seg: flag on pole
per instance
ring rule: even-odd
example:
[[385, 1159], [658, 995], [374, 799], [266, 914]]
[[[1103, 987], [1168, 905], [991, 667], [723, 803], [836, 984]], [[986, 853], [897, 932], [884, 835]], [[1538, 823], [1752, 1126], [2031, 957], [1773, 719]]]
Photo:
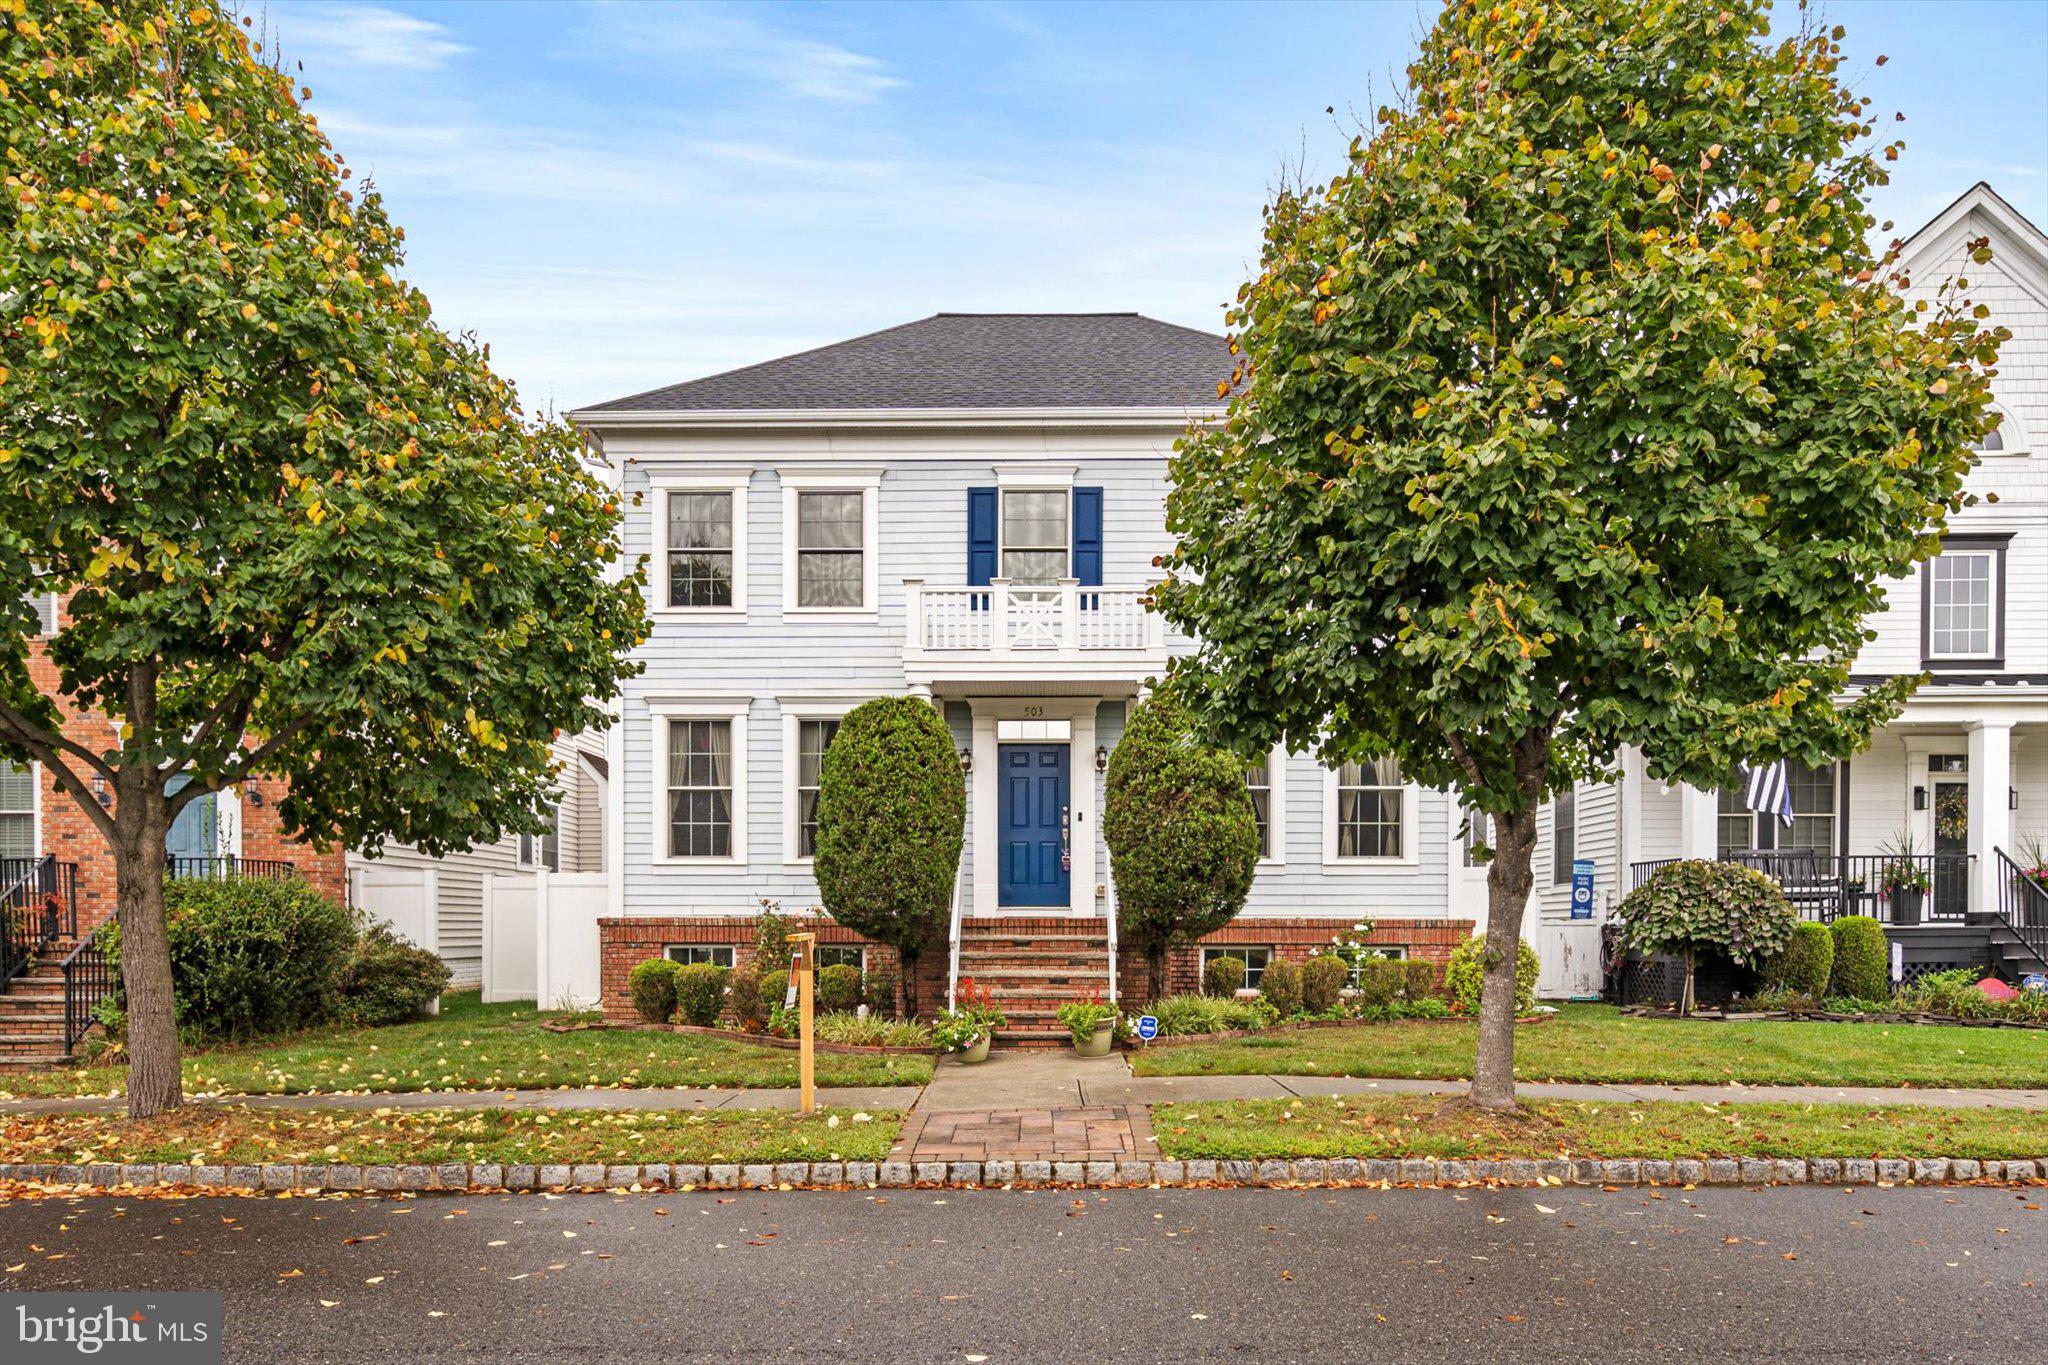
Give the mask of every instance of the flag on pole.
[[1764, 766], [1742, 765], [1747, 781], [1745, 808], [1754, 812], [1776, 815], [1783, 826], [1790, 827], [1795, 819], [1790, 795], [1788, 764], [1782, 760]]

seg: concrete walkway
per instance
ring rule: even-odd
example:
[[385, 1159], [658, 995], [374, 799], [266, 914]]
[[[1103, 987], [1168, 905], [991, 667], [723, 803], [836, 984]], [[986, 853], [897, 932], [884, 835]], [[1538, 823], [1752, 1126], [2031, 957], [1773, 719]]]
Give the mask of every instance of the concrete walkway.
[[[916, 1110], [931, 1113], [1130, 1108], [1167, 1102], [1364, 1095], [1462, 1095], [1464, 1082], [1408, 1079], [1322, 1078], [1274, 1075], [1134, 1077], [1122, 1055], [1084, 1061], [1064, 1049], [1001, 1051], [975, 1067], [943, 1060], [929, 1086], [821, 1088], [820, 1103], [839, 1107]], [[411, 1094], [254, 1096], [198, 1102], [292, 1109], [365, 1108], [499, 1108], [519, 1110], [789, 1110], [797, 1105], [794, 1089], [651, 1088], [514, 1090]], [[1827, 1103], [2048, 1110], [2048, 1090], [1948, 1089], [1891, 1089], [1870, 1087], [1523, 1083], [1518, 1092], [1533, 1100]], [[121, 1112], [125, 1103], [117, 1097], [0, 1100], [0, 1113]]]

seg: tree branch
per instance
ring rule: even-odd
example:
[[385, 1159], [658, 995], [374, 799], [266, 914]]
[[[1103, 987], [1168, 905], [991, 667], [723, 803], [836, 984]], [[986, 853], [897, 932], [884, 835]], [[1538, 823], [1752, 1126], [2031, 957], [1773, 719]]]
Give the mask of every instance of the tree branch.
[[88, 748], [58, 731], [51, 731], [37, 724], [10, 706], [0, 702], [0, 731], [8, 731], [15, 742], [31, 748], [38, 744], [73, 755], [110, 780], [114, 777], [114, 769]]
[[[110, 840], [115, 836], [115, 826], [113, 818], [82, 779], [75, 773], [39, 727], [29, 727], [26, 731], [12, 724], [10, 711], [8, 716], [0, 717], [0, 729], [9, 730], [8, 737], [30, 751], [101, 833]], [[93, 757], [94, 766], [111, 776], [103, 764]]]

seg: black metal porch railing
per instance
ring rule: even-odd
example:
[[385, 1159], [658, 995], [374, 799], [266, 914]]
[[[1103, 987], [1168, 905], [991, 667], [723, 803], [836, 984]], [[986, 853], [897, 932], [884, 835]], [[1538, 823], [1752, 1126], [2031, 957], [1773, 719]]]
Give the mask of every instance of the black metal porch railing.
[[2001, 849], [1997, 849], [1999, 881], [1999, 914], [2006, 924], [2037, 959], [2048, 961], [2048, 888], [2027, 869], [2022, 869]]
[[0, 859], [0, 984], [32, 967], [35, 956], [45, 945], [76, 933], [76, 864], [58, 862], [53, 856]]
[[94, 1014], [99, 1004], [114, 993], [116, 984], [115, 970], [97, 935], [90, 934], [76, 945], [60, 964], [64, 993], [65, 1049], [68, 1053], [94, 1022]]
[[[1926, 922], [1961, 923], [1967, 918], [1972, 856], [1958, 853], [1832, 855], [1804, 850], [1756, 850], [1722, 856], [1718, 860], [1752, 867], [1778, 882], [1802, 919], [1827, 922], [1846, 915], [1864, 915], [1897, 927]], [[1645, 882], [1657, 869], [1680, 860], [1668, 858], [1631, 863], [1631, 889]]]
[[224, 856], [194, 856], [172, 855], [167, 860], [166, 876], [179, 879], [277, 878], [296, 877], [296, 865], [289, 860], [244, 858]]

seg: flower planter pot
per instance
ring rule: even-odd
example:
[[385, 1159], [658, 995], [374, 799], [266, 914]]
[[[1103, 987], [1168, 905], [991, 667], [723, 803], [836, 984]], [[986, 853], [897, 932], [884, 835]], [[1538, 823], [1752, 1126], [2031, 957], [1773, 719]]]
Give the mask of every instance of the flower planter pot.
[[1891, 920], [1895, 925], [1917, 925], [1920, 921], [1925, 891], [1919, 888], [1897, 887], [1888, 892]]
[[985, 1062], [989, 1056], [992, 1041], [990, 1035], [984, 1034], [970, 1046], [956, 1054], [959, 1061], [966, 1064], [975, 1064]]
[[1085, 1058], [1098, 1058], [1108, 1056], [1111, 1050], [1113, 1035], [1113, 1021], [1105, 1020], [1098, 1024], [1088, 1039], [1084, 1041], [1076, 1039], [1075, 1050], [1078, 1055]]

